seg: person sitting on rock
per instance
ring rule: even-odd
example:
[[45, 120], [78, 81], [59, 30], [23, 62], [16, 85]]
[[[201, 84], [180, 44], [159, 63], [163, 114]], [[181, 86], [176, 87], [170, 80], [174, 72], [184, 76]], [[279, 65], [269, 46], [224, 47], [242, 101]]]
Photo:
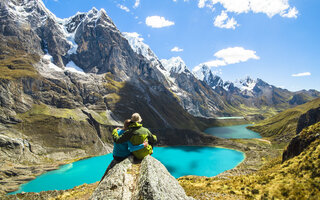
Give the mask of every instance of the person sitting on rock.
[[139, 113], [134, 113], [131, 118], [131, 121], [128, 130], [127, 130], [121, 135], [118, 134], [117, 131], [113, 131], [113, 136], [114, 142], [118, 144], [121, 143], [129, 141], [134, 145], [138, 145], [144, 142], [144, 141], [148, 141], [149, 144], [145, 147], [139, 150], [132, 152], [132, 153], [136, 159], [142, 160], [144, 157], [153, 153], [153, 149], [152, 145], [156, 144], [157, 138], [157, 137], [151, 133], [148, 129], [143, 127], [141, 123], [142, 119]]
[[[113, 159], [109, 165], [103, 176], [100, 181], [101, 182], [111, 168], [115, 167], [114, 166], [122, 161], [132, 154], [130, 153], [133, 152], [134, 152], [144, 148], [148, 146], [148, 142], [146, 141], [136, 145], [134, 145], [129, 141], [122, 143], [114, 143], [113, 154]], [[128, 127], [130, 124], [131, 120], [129, 119], [128, 119], [124, 121], [124, 125], [122, 129], [121, 128], [117, 128], [112, 131], [118, 132], [117, 133], [118, 135], [122, 135], [128, 128]]]

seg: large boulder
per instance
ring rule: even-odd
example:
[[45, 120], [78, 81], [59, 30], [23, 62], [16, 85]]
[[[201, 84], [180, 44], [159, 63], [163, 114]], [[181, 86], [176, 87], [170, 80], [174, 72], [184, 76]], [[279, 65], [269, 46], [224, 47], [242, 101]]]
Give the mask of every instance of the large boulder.
[[194, 199], [185, 195], [185, 192], [178, 182], [167, 170], [160, 162], [151, 156], [147, 156], [140, 164], [134, 164], [131, 159], [127, 159], [118, 164], [113, 168], [109, 172], [96, 189], [89, 200], [108, 199], [129, 200], [133, 199], [164, 200], [177, 200]]

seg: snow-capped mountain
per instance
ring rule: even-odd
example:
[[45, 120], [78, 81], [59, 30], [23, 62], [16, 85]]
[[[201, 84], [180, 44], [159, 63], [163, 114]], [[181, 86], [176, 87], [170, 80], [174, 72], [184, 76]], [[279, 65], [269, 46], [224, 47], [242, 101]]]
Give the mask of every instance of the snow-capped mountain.
[[[207, 90], [203, 91], [205, 87], [201, 87], [197, 84], [201, 84], [197, 80], [189, 70], [183, 60], [179, 57], [173, 57], [167, 60], [163, 59], [160, 61], [147, 44], [144, 43], [140, 35], [136, 33], [122, 33], [123, 35], [128, 41], [131, 47], [137, 54], [142, 56], [151, 63], [152, 67], [157, 69], [163, 74], [166, 79], [167, 84], [166, 86], [178, 99], [179, 104], [186, 110], [190, 113], [197, 116], [215, 116], [217, 112], [220, 112], [217, 104], [219, 104], [220, 100], [213, 101], [218, 97], [207, 98], [211, 95]], [[204, 109], [203, 103], [211, 109]], [[198, 98], [198, 101], [194, 100]]]
[[209, 85], [213, 90], [224, 98], [224, 101], [228, 102], [231, 105], [237, 107], [241, 104], [243, 104], [249, 107], [259, 107], [263, 105], [275, 107], [281, 106], [284, 104], [289, 104], [288, 100], [292, 97], [293, 94], [287, 90], [273, 86], [260, 79], [253, 79], [248, 76], [243, 79], [236, 80], [235, 82], [227, 81], [223, 81], [219, 76], [213, 75], [209, 67], [204, 64], [200, 64], [193, 69], [193, 73], [199, 80], [204, 82]]
[[[189, 71], [181, 58], [174, 58], [161, 62], [148, 46], [137, 35], [123, 34], [116, 27], [105, 10], [92, 9], [86, 13], [80, 13], [65, 19], [59, 19], [46, 8], [41, 0], [0, 0], [0, 48], [1, 56], [0, 79], [0, 118], [1, 134], [5, 136], [3, 154], [9, 160], [10, 170], [12, 164], [20, 161], [26, 163], [48, 161], [58, 161], [103, 154], [110, 152], [112, 143], [110, 130], [137, 111], [143, 118], [144, 126], [159, 130], [159, 144], [190, 145], [203, 141], [208, 142], [206, 137], [197, 133], [177, 134], [178, 140], [171, 140], [176, 129], [199, 130], [212, 125], [212, 120], [199, 118], [194, 116], [211, 117], [237, 115], [247, 112], [243, 108], [250, 107], [250, 115], [255, 108], [259, 114], [261, 105], [281, 105], [281, 109], [286, 108], [286, 103], [291, 96], [290, 92], [273, 87], [258, 79], [253, 89], [255, 96], [246, 98], [236, 91], [232, 91], [233, 83], [224, 82], [208, 72], [200, 81]], [[301, 99], [295, 98], [294, 104], [298, 104]], [[11, 141], [16, 140], [24, 142], [20, 144]]]
[[[198, 65], [191, 74], [181, 57], [174, 57], [167, 60], [164, 59], [160, 61], [148, 45], [144, 43], [142, 37], [136, 33], [121, 33], [112, 21], [105, 10], [93, 8], [86, 13], [80, 13], [65, 19], [59, 19], [46, 8], [40, 0], [8, 0], [0, 4], [1, 20], [7, 20], [2, 25], [3, 35], [16, 35], [19, 43], [27, 53], [32, 53], [40, 56], [43, 64], [39, 67], [45, 76], [55, 77], [51, 72], [55, 72], [62, 78], [64, 74], [75, 73], [79, 76], [92, 74], [103, 75], [107, 73], [111, 74], [114, 80], [120, 82], [130, 82], [141, 92], [152, 95], [158, 95], [163, 92], [175, 99], [183, 108], [193, 115], [209, 117], [216, 116], [230, 111], [225, 111], [228, 107], [227, 103], [233, 103], [225, 98], [233, 95], [257, 97], [263, 96], [265, 91], [270, 91], [266, 85], [260, 84], [258, 80], [247, 79], [236, 83], [225, 82], [218, 76], [213, 74], [206, 65]], [[152, 97], [148, 95], [143, 96], [145, 102], [154, 108], [151, 102]], [[2, 37], [2, 42], [6, 43], [6, 37]], [[101, 86], [91, 87], [101, 90]], [[77, 104], [87, 103], [87, 99]], [[88, 92], [80, 91], [82, 95]]]
[[33, 27], [39, 27], [45, 24], [48, 19], [56, 19], [56, 16], [49, 11], [45, 6], [42, 1], [35, 1], [37, 0], [30, 1], [28, 0], [18, 1], [6, 0], [8, 1], [3, 1], [1, 2], [1, 6], [2, 12], [5, 8], [8, 11], [7, 14], [2, 16], [11, 19], [18, 19], [19, 25], [28, 24], [29, 24]]
[[185, 63], [182, 59], [182, 58], [178, 56], [179, 57], [173, 57], [167, 60], [168, 59], [161, 59], [160, 61], [166, 70], [171, 73], [178, 74], [184, 73], [189, 74], [191, 73], [187, 67]]
[[205, 64], [201, 64], [197, 66], [192, 70], [192, 72], [195, 77], [201, 81], [203, 81], [213, 88], [211, 89], [218, 90], [223, 89], [227, 91], [232, 91], [232, 92], [236, 91], [245, 92], [252, 92], [255, 87], [257, 83], [257, 80], [254, 80], [248, 76], [243, 79], [237, 80], [235, 82], [225, 81], [225, 82], [218, 76], [213, 74], [210, 68]]
[[[127, 32], [123, 32], [122, 34], [128, 41], [131, 47], [135, 53], [142, 56], [151, 63], [151, 65], [159, 70], [162, 74], [168, 78], [170, 75], [168, 71], [164, 68], [158, 58], [154, 53], [149, 46], [142, 41], [144, 40], [141, 36], [141, 35], [135, 32], [130, 32], [132, 33]], [[172, 82], [171, 80], [167, 80], [169, 81], [169, 85], [171, 85], [170, 81]]]
[[150, 61], [153, 61], [158, 60], [157, 56], [155, 55], [148, 45], [143, 42], [144, 39], [141, 36], [141, 35], [135, 32], [122, 32], [123, 36], [127, 39], [131, 47], [136, 53], [141, 55], [143, 56]]
[[237, 87], [242, 91], [246, 90], [251, 91], [253, 90], [257, 83], [257, 80], [254, 80], [250, 77], [248, 76], [243, 79], [236, 80], [234, 83], [235, 87]]
[[196, 66], [192, 71], [196, 78], [197, 78], [202, 81], [206, 82], [208, 85], [214, 89], [217, 87], [223, 87], [224, 84], [222, 79], [218, 76], [213, 74], [209, 67], [208, 66], [204, 64], [199, 64], [201, 65]]

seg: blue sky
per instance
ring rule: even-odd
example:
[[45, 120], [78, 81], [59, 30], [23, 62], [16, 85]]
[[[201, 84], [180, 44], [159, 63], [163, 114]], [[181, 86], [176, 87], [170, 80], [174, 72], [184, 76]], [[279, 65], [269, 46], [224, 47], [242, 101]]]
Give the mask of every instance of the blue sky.
[[320, 56], [319, 52], [320, 42], [320, 0], [314, 0], [192, 0], [53, 0], [43, 0], [48, 9], [58, 17], [63, 18], [69, 17], [79, 12], [87, 12], [93, 7], [99, 9], [104, 8], [121, 32], [137, 32], [151, 48], [160, 59], [168, 59], [175, 56], [179, 56], [183, 59], [190, 70], [202, 63], [206, 63], [212, 67], [211, 69], [225, 80], [235, 81], [248, 75], [254, 78], [260, 78], [273, 85], [295, 91], [303, 89], [316, 89], [320, 91]]

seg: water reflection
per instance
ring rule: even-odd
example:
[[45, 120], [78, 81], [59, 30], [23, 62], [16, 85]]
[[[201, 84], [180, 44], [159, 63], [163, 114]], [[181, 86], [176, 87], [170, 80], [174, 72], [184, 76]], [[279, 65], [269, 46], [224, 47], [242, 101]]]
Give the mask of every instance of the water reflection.
[[247, 124], [243, 125], [239, 125], [223, 127], [215, 127], [209, 128], [204, 131], [206, 133], [217, 137], [229, 139], [230, 138], [240, 138], [244, 139], [257, 138], [261, 138], [261, 136], [257, 133], [246, 128], [246, 127], [250, 125], [251, 124]]

